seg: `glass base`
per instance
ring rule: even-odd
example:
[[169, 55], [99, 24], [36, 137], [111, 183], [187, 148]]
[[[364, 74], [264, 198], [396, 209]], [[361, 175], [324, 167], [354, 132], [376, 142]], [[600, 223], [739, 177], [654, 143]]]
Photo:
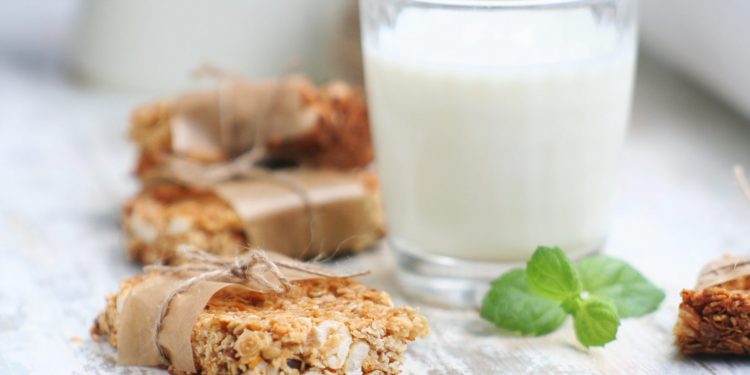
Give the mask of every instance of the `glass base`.
[[[423, 302], [444, 307], [461, 308], [479, 308], [492, 280], [512, 269], [525, 267], [525, 262], [499, 262], [475, 261], [413, 251], [397, 245], [391, 242], [390, 247], [394, 252], [398, 269], [397, 274], [397, 279], [402, 290], [408, 297]], [[598, 247], [596, 250], [575, 254], [573, 258], [578, 258], [598, 252]]]

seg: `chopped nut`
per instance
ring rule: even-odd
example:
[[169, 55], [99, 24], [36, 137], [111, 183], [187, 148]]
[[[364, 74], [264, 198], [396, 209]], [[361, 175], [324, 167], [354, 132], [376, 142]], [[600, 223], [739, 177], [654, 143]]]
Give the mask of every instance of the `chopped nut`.
[[325, 355], [325, 363], [330, 368], [336, 369], [341, 368], [345, 360], [352, 342], [352, 338], [347, 327], [342, 323], [337, 321], [327, 320], [319, 324], [313, 332], [313, 342], [319, 347], [321, 352]]
[[362, 341], [358, 341], [351, 346], [346, 362], [345, 367], [345, 375], [363, 375], [362, 366], [364, 360], [368, 355], [370, 348], [368, 344]]
[[[249, 361], [253, 361], [260, 360], [260, 354], [263, 349], [271, 344], [271, 338], [269, 334], [265, 332], [258, 332], [249, 330], [245, 330], [237, 339], [234, 345], [234, 348], [243, 360], [241, 362], [246, 360]], [[248, 367], [254, 367], [254, 365], [250, 365]]]
[[193, 221], [191, 218], [178, 216], [179, 217], [173, 217], [170, 221], [167, 228], [166, 233], [170, 235], [179, 235], [189, 231], [193, 225]]
[[281, 354], [281, 346], [278, 342], [264, 348], [261, 353], [263, 357], [264, 358], [270, 360], [271, 360], [277, 357]]
[[140, 215], [135, 214], [130, 217], [129, 224], [130, 228], [133, 232], [133, 234], [143, 242], [149, 244], [155, 242], [158, 236], [158, 230], [143, 219]]

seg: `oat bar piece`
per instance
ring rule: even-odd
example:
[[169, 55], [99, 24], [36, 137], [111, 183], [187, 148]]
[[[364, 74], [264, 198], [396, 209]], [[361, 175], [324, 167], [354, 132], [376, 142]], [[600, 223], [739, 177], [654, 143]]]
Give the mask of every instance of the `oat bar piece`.
[[226, 202], [209, 190], [195, 189], [176, 184], [164, 183], [145, 188], [142, 192], [125, 203], [122, 212], [122, 224], [128, 255], [131, 259], [144, 264], [160, 262], [172, 263], [174, 251], [179, 244], [189, 244], [203, 248], [212, 253], [224, 255], [231, 255], [248, 242], [244, 232], [242, 221]]
[[725, 254], [721, 257], [708, 263], [701, 271], [695, 289], [682, 291], [682, 302], [679, 308], [679, 317], [674, 329], [676, 344], [680, 351], [686, 354], [721, 354], [750, 355], [750, 255]]
[[679, 317], [674, 329], [676, 344], [680, 351], [685, 354], [721, 354], [744, 355], [750, 354], [750, 276], [744, 276], [721, 284], [703, 289], [691, 290], [682, 290], [682, 302], [679, 307]]
[[172, 262], [177, 244], [190, 244], [220, 255], [235, 255], [238, 250], [248, 246], [264, 248], [298, 258], [304, 258], [361, 251], [371, 246], [384, 235], [384, 222], [376, 175], [370, 172], [350, 172], [307, 170], [284, 174], [308, 189], [311, 211], [306, 210], [302, 199], [297, 193], [277, 184], [256, 179], [224, 184], [212, 190], [185, 187], [177, 184], [163, 183], [147, 187], [139, 194], [125, 203], [122, 220], [129, 258], [145, 264], [161, 261]]
[[[370, 163], [373, 157], [366, 103], [361, 91], [339, 82], [317, 88], [304, 78], [296, 77], [279, 81], [284, 87], [283, 94], [299, 100], [299, 116], [290, 116], [274, 119], [257, 112], [265, 110], [264, 98], [273, 100], [277, 96], [271, 82], [257, 83], [241, 81], [230, 83], [227, 88], [189, 93], [171, 100], [162, 100], [138, 107], [131, 116], [130, 137], [138, 145], [140, 157], [135, 171], [139, 178], [147, 180], [156, 176], [168, 157], [176, 155], [173, 125], [188, 116], [193, 124], [201, 123], [212, 129], [219, 128], [222, 118], [235, 128], [235, 132], [245, 132], [245, 141], [254, 138], [259, 126], [270, 128], [264, 130], [263, 144], [267, 149], [269, 161], [290, 162], [306, 166], [336, 168], [348, 168], [361, 167]], [[188, 151], [183, 150], [179, 156], [202, 162], [219, 162], [226, 161], [247, 150], [248, 144], [240, 144], [234, 155], [227, 149], [212, 147], [204, 149], [191, 146]], [[294, 118], [302, 119], [295, 124]], [[228, 138], [238, 138], [232, 135]]]
[[[194, 363], [198, 373], [209, 374], [398, 374], [400, 369], [408, 343], [429, 333], [428, 321], [411, 307], [394, 307], [387, 293], [371, 289], [353, 279], [312, 279], [295, 282], [290, 290], [279, 294], [255, 292], [236, 288], [223, 289], [211, 298], [193, 326], [191, 340]], [[108, 297], [105, 311], [96, 319], [92, 332], [95, 339], [106, 335], [113, 346], [118, 346], [118, 329], [128, 329], [117, 325], [124, 301], [132, 289], [151, 274], [126, 280], [117, 294]]]

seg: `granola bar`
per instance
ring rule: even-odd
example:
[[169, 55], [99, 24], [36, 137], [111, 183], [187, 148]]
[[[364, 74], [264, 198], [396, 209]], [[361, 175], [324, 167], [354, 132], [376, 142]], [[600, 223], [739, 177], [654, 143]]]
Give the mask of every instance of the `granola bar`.
[[[299, 96], [302, 114], [310, 125], [300, 129], [283, 129], [285, 124], [276, 127], [264, 140], [271, 162], [287, 162], [316, 167], [345, 168], [361, 167], [369, 164], [373, 157], [366, 103], [360, 91], [342, 83], [333, 83], [318, 89], [304, 79], [295, 78], [292, 93]], [[130, 138], [138, 145], [140, 155], [136, 169], [137, 176], [144, 180], [155, 176], [168, 157], [174, 155], [172, 121], [189, 111], [191, 116], [200, 118], [204, 122], [215, 123], [219, 121], [219, 100], [222, 93], [214, 90], [189, 94], [170, 100], [163, 100], [147, 104], [135, 110], [131, 118]], [[254, 90], [244, 90], [245, 82], [236, 82], [229, 89], [231, 104], [239, 112], [255, 100]], [[193, 151], [187, 155], [181, 155], [197, 161], [208, 162], [219, 162], [228, 160], [235, 156], [224, 150], [214, 150], [204, 152]], [[258, 116], [248, 115], [244, 117], [233, 118], [234, 126], [242, 128], [245, 122], [256, 120]]]
[[685, 354], [721, 354], [744, 355], [750, 354], [750, 276], [744, 276], [705, 289], [689, 290], [682, 290], [682, 302], [679, 307], [679, 317], [674, 329], [676, 344], [680, 351]]
[[[336, 253], [355, 252], [367, 249], [384, 235], [384, 226], [376, 176], [368, 172], [315, 171], [290, 172], [289, 176], [297, 178], [310, 188], [313, 195], [319, 189], [327, 196], [312, 202], [313, 218], [305, 209], [300, 197], [292, 191], [261, 181], [249, 181], [237, 189], [243, 196], [233, 200], [241, 200], [240, 205], [251, 210], [242, 216], [224, 197], [220, 197], [215, 190], [192, 188], [170, 183], [163, 183], [147, 187], [139, 194], [125, 203], [122, 220], [129, 258], [145, 264], [161, 261], [174, 262], [174, 250], [178, 244], [190, 244], [220, 255], [235, 255], [238, 250], [248, 246], [260, 247], [284, 253], [294, 257], [312, 257]], [[336, 198], [337, 193], [347, 194], [344, 190], [359, 189], [353, 193]]]
[[[408, 343], [429, 333], [428, 321], [411, 307], [395, 307], [387, 293], [371, 289], [353, 279], [312, 279], [294, 282], [294, 287], [281, 294], [256, 292], [233, 288], [224, 289], [213, 296], [199, 316], [192, 329], [191, 340], [194, 364], [199, 374], [260, 374], [269, 373], [302, 374], [395, 374], [399, 372]], [[108, 297], [105, 311], [98, 316], [91, 330], [95, 339], [105, 335], [113, 346], [118, 346], [118, 329], [128, 329], [117, 324], [125, 300], [132, 289], [151, 275], [145, 275], [124, 281], [119, 292]], [[175, 368], [170, 368], [170, 373], [176, 373]]]

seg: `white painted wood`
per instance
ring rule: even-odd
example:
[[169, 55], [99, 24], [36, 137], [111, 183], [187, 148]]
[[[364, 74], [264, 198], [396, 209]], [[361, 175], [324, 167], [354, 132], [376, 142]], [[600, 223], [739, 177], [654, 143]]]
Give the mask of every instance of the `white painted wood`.
[[[641, 65], [632, 126], [625, 154], [617, 211], [606, 252], [630, 261], [669, 293], [658, 313], [624, 322], [617, 341], [605, 348], [586, 351], [576, 344], [569, 324], [558, 332], [541, 339], [505, 336], [478, 318], [476, 312], [422, 307], [434, 330], [429, 339], [411, 345], [404, 371], [410, 374], [479, 374], [502, 373], [629, 374], [700, 373], [735, 374], [750, 373], [750, 363], [740, 359], [720, 358], [694, 360], [680, 357], [673, 348], [671, 330], [675, 321], [680, 289], [691, 286], [702, 263], [726, 251], [747, 252], [750, 247], [750, 205], [742, 199], [732, 179], [731, 166], [738, 161], [750, 166], [750, 124], [652, 61]], [[0, 62], [0, 283], [0, 374], [63, 374], [67, 373], [164, 374], [159, 369], [115, 367], [114, 352], [108, 345], [92, 342], [87, 334], [91, 321], [103, 306], [104, 295], [117, 289], [118, 281], [140, 270], [126, 260], [118, 227], [119, 206], [137, 187], [128, 173], [134, 161], [133, 149], [125, 142], [125, 127], [129, 109], [143, 98], [118, 96], [69, 86], [61, 79], [55, 66]], [[377, 271], [365, 279], [370, 285], [390, 291], [399, 303], [404, 302], [393, 282], [391, 256], [383, 249], [357, 257], [355, 261]]]

